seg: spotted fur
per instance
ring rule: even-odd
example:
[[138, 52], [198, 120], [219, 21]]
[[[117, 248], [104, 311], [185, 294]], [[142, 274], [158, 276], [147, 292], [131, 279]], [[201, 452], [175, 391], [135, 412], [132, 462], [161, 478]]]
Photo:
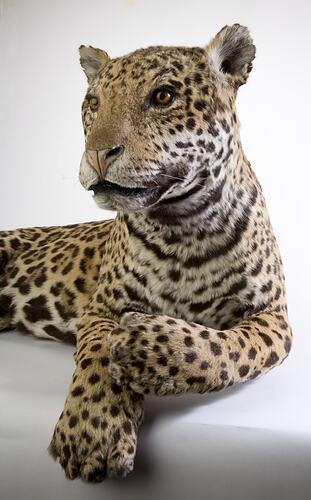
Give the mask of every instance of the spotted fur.
[[[0, 329], [17, 328], [41, 337], [76, 343], [76, 366], [64, 409], [55, 428], [49, 450], [60, 462], [68, 478], [80, 477], [89, 481], [101, 481], [107, 476], [123, 476], [132, 470], [138, 430], [143, 414], [143, 394], [169, 394], [216, 391], [237, 383], [253, 379], [281, 363], [288, 355], [291, 345], [291, 330], [288, 323], [282, 263], [260, 186], [242, 150], [235, 104], [236, 91], [247, 79], [256, 53], [248, 29], [238, 25], [223, 28], [206, 48], [152, 47], [112, 60], [100, 49], [80, 47], [81, 63], [88, 79], [88, 92], [81, 108], [87, 146], [81, 162], [80, 179], [83, 186], [94, 191], [95, 202], [101, 207], [118, 210], [116, 220], [61, 227], [20, 229], [0, 233]], [[154, 92], [159, 88], [169, 92], [171, 97], [169, 105], [162, 107], [154, 105]]]

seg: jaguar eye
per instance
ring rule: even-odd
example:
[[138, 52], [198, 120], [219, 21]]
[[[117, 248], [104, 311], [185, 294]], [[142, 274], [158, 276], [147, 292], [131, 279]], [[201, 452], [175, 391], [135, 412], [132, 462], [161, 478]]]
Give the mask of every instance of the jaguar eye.
[[173, 102], [175, 96], [173, 92], [167, 89], [158, 89], [153, 92], [152, 97], [152, 104], [159, 107], [163, 107], [167, 106]]
[[96, 96], [95, 98], [94, 96], [89, 99], [89, 104], [91, 111], [96, 111], [99, 105], [99, 102]]

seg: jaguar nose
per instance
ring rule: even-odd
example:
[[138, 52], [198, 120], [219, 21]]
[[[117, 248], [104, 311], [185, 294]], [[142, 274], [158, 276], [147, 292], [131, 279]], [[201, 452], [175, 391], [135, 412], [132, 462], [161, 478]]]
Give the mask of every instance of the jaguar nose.
[[98, 150], [100, 149], [91, 150], [93, 149], [86, 149], [86, 156], [89, 163], [96, 171], [101, 179], [104, 179], [108, 169], [111, 164], [119, 157], [123, 154], [124, 150], [124, 145], [119, 145], [112, 148]]

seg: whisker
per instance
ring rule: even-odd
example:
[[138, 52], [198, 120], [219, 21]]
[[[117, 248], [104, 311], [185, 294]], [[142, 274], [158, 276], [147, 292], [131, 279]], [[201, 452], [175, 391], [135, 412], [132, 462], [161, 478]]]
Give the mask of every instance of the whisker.
[[174, 179], [180, 180], [181, 181], [185, 180], [185, 178], [181, 178], [176, 176], [174, 176], [167, 174], [160, 173], [159, 175]]
[[[174, 179], [182, 181], [186, 180], [184, 179], [186, 178], [182, 178], [174, 176], [173, 176], [166, 174], [160, 173], [159, 175]], [[203, 187], [207, 184], [199, 182], [197, 184], [202, 187]], [[192, 182], [195, 180], [193, 179], [190, 181]], [[206, 178], [204, 179], [202, 180], [204, 180], [208, 179]]]

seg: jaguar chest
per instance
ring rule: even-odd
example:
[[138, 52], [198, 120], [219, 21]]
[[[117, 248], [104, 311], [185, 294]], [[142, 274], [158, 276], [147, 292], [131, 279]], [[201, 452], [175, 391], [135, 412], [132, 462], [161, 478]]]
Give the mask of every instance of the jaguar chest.
[[[200, 269], [187, 269], [177, 262], [172, 263], [168, 258], [167, 262], [154, 261], [152, 265], [136, 261], [132, 261], [124, 278], [124, 288], [129, 300], [129, 307], [140, 307], [147, 312], [166, 314], [174, 317], [197, 322], [216, 328], [224, 328], [235, 324], [244, 314], [242, 299], [238, 297], [236, 268], [226, 269], [224, 270], [222, 266], [210, 268], [204, 266]], [[239, 275], [239, 287], [246, 286], [245, 280]]]

